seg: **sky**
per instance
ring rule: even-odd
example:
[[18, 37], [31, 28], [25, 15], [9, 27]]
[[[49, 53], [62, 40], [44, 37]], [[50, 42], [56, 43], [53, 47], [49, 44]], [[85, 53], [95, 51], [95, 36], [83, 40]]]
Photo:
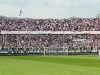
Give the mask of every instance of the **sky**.
[[[95, 18], [98, 13], [99, 15], [100, 11], [100, 0], [0, 0], [0, 15], [1, 15], [9, 17], [14, 17], [29, 18], [55, 18], [57, 19], [58, 18], [62, 19], [63, 18], [75, 17], [88, 18]], [[23, 13], [20, 17], [19, 14], [20, 10], [24, 11], [23, 12]]]

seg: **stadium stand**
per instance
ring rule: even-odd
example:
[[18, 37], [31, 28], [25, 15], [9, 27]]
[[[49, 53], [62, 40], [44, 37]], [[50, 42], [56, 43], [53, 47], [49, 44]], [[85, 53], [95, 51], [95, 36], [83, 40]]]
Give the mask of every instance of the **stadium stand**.
[[82, 19], [84, 18], [81, 18], [77, 19], [6, 19], [0, 20], [0, 30], [5, 31], [99, 31], [100, 29], [100, 19], [96, 18], [88, 18]]
[[[51, 53], [55, 53], [56, 54], [57, 52], [61, 54], [61, 53], [66, 54], [72, 52], [76, 53], [75, 52], [80, 54], [81, 53], [87, 52], [88, 53], [93, 53], [91, 52], [97, 53], [100, 45], [100, 35], [98, 34], [90, 34], [90, 32], [94, 31], [98, 31], [99, 33], [100, 27], [100, 19], [98, 18], [79, 18], [77, 19], [1, 19], [0, 22], [0, 33], [1, 31], [0, 38], [0, 51], [1, 55], [6, 53], [10, 53], [15, 55], [17, 53], [27, 53], [25, 54], [29, 53], [34, 54], [32, 53], [39, 54], [43, 54], [44, 50], [44, 48], [49, 55], [51, 51]], [[24, 31], [28, 32], [28, 31], [32, 32], [31, 31], [35, 34], [24, 34], [26, 33], [18, 34], [2, 34], [3, 31], [7, 31], [8, 32], [13, 31], [11, 32], [18, 31], [22, 32]], [[80, 34], [62, 34], [69, 31], [74, 32], [78, 32], [80, 33], [84, 31], [90, 31], [88, 35], [88, 33]], [[55, 34], [51, 34], [55, 32], [57, 31], [60, 33]], [[85, 39], [87, 40], [82, 41], [79, 39]], [[42, 34], [40, 33], [44, 31], [46, 33]], [[47, 33], [48, 31], [53, 32], [51, 33]], [[37, 34], [34, 33], [37, 32], [39, 31], [39, 33]]]

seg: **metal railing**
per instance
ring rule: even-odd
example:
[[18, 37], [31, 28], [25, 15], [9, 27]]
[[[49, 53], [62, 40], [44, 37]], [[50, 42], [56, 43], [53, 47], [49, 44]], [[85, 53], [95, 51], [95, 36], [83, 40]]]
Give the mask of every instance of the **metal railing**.
[[70, 47], [39, 47], [25, 48], [19, 48], [15, 47], [17, 48], [1, 48], [0, 51], [0, 55], [72, 55], [76, 54], [74, 55], [85, 54], [98, 54], [98, 50], [94, 50], [86, 49], [85, 50], [80, 48], [81, 49]]

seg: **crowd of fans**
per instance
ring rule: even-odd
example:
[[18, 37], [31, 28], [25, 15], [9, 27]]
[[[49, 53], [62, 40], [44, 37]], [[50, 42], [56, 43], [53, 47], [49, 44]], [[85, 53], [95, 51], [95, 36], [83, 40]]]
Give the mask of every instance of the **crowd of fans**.
[[[26, 50], [26, 48], [31, 48], [29, 49], [38, 48], [42, 48], [46, 47], [50, 48], [48, 47], [54, 48], [67, 47], [67, 48], [71, 47], [78, 48], [91, 48], [91, 50], [94, 50], [95, 48], [100, 46], [100, 35], [86, 35], [88, 34], [84, 35], [86, 34], [82, 35], [62, 35], [58, 34], [56, 35], [48, 34], [44, 35], [40, 34], [42, 35], [3, 35], [5, 36], [0, 35], [0, 44], [1, 48], [10, 48], [8, 49], [15, 48], [22, 48]], [[87, 39], [83, 41], [74, 41], [78, 39]]]
[[74, 19], [1, 19], [0, 22], [0, 31], [99, 31], [100, 29], [100, 19], [96, 18], [78, 18]]
[[[27, 34], [23, 35], [0, 35], [0, 51], [2, 47], [3, 48], [10, 48], [8, 49], [15, 48], [24, 48], [25, 51], [27, 47], [28, 48], [33, 49], [34, 47], [37, 48], [52, 47], [50, 48], [57, 47], [78, 47], [82, 48], [86, 47], [90, 47], [92, 51], [95, 47], [99, 47], [100, 45], [100, 35], [90, 35], [86, 34], [82, 35], [84, 34], [78, 35], [71, 35], [63, 34], [65, 35], [55, 34], [38, 34], [32, 35]], [[78, 18], [74, 19], [1, 19], [0, 22], [0, 31], [99, 31], [100, 29], [100, 19], [98, 18]], [[75, 41], [75, 39], [87, 39], [84, 41]]]

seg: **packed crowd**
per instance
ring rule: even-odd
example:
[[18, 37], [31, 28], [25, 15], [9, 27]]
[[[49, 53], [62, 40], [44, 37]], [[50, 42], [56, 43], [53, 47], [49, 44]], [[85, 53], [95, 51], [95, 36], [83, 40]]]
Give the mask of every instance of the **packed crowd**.
[[[15, 48], [32, 48], [36, 47], [36, 48], [53, 47], [91, 47], [92, 49], [98, 46], [99, 48], [100, 44], [100, 35], [89, 35], [85, 34], [79, 35], [66, 35], [68, 34], [64, 35], [56, 34], [57, 35], [53, 34], [39, 34], [41, 35], [37, 34], [38, 35], [34, 34], [36, 35], [0, 35], [0, 51], [2, 47], [3, 48], [10, 48], [8, 49]], [[76, 19], [1, 19], [0, 22], [0, 31], [99, 31], [100, 29], [100, 19], [96, 18], [80, 18]], [[75, 39], [86, 39], [86, 41], [75, 41]]]
[[100, 19], [96, 18], [80, 18], [76, 19], [1, 19], [0, 22], [0, 31], [99, 31], [100, 29]]
[[[86, 47], [91, 47], [92, 49], [98, 46], [99, 48], [100, 44], [100, 35], [58, 35], [60, 34], [54, 35], [50, 34], [48, 35], [0, 35], [0, 48], [10, 48], [8, 49], [13, 48], [26, 48], [24, 49], [29, 48], [35, 48], [33, 47], [37, 48], [52, 47], [58, 48], [61, 47], [75, 47], [79, 48], [78, 47], [82, 48], [83, 46], [83, 48]], [[74, 41], [76, 38], [76, 40], [79, 39], [87, 39], [84, 41]]]

